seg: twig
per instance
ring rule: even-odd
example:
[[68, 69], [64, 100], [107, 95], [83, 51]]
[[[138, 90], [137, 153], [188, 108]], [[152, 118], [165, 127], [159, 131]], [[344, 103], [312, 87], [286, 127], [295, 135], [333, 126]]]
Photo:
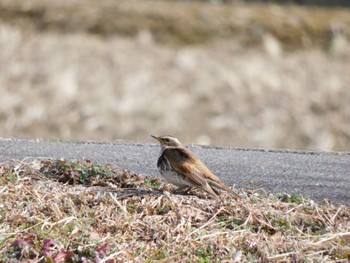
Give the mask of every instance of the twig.
[[295, 252], [290, 252], [276, 255], [272, 256], [269, 256], [268, 258], [269, 260], [274, 259], [285, 257], [296, 254], [298, 252], [293, 251]]
[[124, 213], [128, 214], [128, 213], [127, 209], [123, 206], [121, 204], [117, 199], [112, 193], [109, 193], [111, 198], [112, 198], [117, 205]]
[[[240, 230], [236, 231], [230, 231], [218, 232], [202, 236], [199, 237], [194, 240], [197, 240], [202, 239], [214, 236], [221, 235], [229, 234], [233, 235], [237, 233], [249, 232], [247, 231], [249, 230]], [[237, 239], [240, 236], [236, 236]]]
[[187, 238], [191, 236], [193, 234], [197, 232], [208, 225], [212, 223], [218, 214], [221, 212], [222, 208], [220, 208], [210, 219], [208, 222], [202, 225], [198, 228], [191, 232], [187, 237]]
[[346, 232], [344, 233], [340, 233], [334, 234], [331, 236], [327, 238], [319, 240], [318, 242], [311, 244], [314, 245], [318, 245], [324, 242], [329, 241], [338, 237], [346, 236], [350, 236], [350, 232]]
[[342, 204], [338, 209], [334, 215], [331, 219], [331, 220], [333, 223], [334, 225], [334, 221], [337, 216], [339, 213], [343, 208]]

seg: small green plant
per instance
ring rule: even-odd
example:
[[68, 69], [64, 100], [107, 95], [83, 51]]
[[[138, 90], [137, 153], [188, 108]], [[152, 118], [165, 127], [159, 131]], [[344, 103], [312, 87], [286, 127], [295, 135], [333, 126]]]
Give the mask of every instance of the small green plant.
[[60, 182], [72, 184], [91, 184], [97, 180], [109, 178], [115, 176], [114, 172], [110, 166], [106, 164], [94, 164], [88, 160], [78, 161], [58, 160], [53, 161], [47, 161], [42, 163], [41, 172], [47, 177], [52, 178], [56, 178]]
[[172, 210], [171, 206], [170, 206], [166, 204], [160, 207], [156, 210], [156, 214], [161, 215], [163, 215], [167, 213]]
[[159, 189], [161, 185], [160, 181], [158, 179], [152, 178], [145, 178], [145, 180], [144, 180], [147, 186], [151, 186], [150, 187]]
[[199, 257], [198, 261], [196, 262], [205, 263], [209, 263], [210, 261], [208, 256], [206, 252], [207, 251], [205, 251], [202, 249], [196, 249], [194, 252], [195, 255]]
[[11, 182], [13, 182], [19, 179], [19, 174], [13, 171], [10, 171], [8, 172], [3, 175], [5, 179]]
[[300, 194], [296, 193], [291, 194], [287, 194], [283, 193], [285, 194], [276, 194], [276, 195], [282, 202], [289, 203], [301, 204], [303, 202], [303, 198]]

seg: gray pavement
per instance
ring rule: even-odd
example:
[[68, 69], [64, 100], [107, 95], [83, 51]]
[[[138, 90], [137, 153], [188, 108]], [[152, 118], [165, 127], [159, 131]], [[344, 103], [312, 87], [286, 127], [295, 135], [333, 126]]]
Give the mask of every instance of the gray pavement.
[[[238, 188], [250, 188], [257, 189], [261, 188], [274, 193], [299, 193], [316, 201], [323, 201], [326, 197], [336, 203], [350, 204], [350, 153], [333, 153], [281, 150], [247, 149], [227, 148], [200, 146], [191, 146], [190, 149], [201, 158], [204, 163], [213, 170], [220, 179], [230, 185], [234, 185]], [[142, 144], [122, 142], [105, 143], [95, 142], [62, 142], [27, 140], [20, 140], [0, 139], [0, 162], [11, 160], [29, 160], [35, 158], [63, 158], [71, 160], [88, 159], [94, 162], [115, 164], [124, 169], [144, 175], [159, 175], [156, 164], [160, 148], [157, 143]]]

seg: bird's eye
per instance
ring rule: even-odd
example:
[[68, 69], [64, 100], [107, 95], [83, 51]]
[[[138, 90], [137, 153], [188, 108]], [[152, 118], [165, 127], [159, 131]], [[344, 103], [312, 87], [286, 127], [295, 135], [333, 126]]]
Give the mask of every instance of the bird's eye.
[[166, 138], [165, 137], [165, 142], [170, 142], [170, 139]]

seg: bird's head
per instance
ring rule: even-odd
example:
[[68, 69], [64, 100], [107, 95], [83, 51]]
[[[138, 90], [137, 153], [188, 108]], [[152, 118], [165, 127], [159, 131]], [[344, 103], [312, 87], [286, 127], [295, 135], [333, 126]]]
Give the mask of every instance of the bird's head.
[[175, 147], [183, 147], [182, 143], [176, 138], [168, 135], [159, 136], [159, 137], [152, 135], [150, 136], [157, 140], [158, 140], [162, 148]]

